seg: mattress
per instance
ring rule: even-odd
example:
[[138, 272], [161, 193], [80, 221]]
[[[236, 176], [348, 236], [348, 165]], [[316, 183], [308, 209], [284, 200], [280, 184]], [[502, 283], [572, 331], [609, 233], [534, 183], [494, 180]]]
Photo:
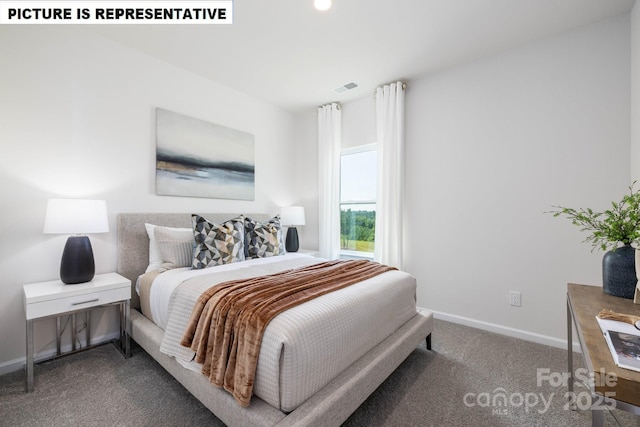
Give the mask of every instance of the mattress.
[[[271, 321], [264, 332], [254, 387], [254, 394], [271, 405], [285, 412], [291, 412], [416, 314], [415, 298], [416, 280], [407, 273], [394, 270], [312, 300], [283, 312]], [[206, 288], [225, 281], [259, 276], [313, 264], [325, 260], [293, 253], [282, 256], [257, 259], [200, 270], [180, 269], [170, 270], [155, 277], [148, 292], [140, 295], [148, 295], [150, 311], [148, 316], [165, 331], [160, 351], [173, 357], [187, 368], [199, 371], [200, 367], [192, 360], [195, 353], [179, 344], [197, 298]]]

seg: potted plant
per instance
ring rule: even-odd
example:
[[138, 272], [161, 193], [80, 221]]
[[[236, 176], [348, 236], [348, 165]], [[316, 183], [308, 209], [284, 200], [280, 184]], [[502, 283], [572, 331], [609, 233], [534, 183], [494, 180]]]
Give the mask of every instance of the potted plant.
[[581, 231], [590, 233], [584, 241], [592, 244], [592, 251], [597, 248], [607, 251], [603, 258], [603, 290], [606, 294], [632, 299], [634, 296], [637, 279], [635, 267], [635, 250], [632, 244], [638, 245], [640, 238], [640, 194], [634, 190], [635, 181], [629, 188], [629, 194], [624, 195], [620, 202], [611, 202], [611, 208], [601, 212], [596, 212], [589, 208], [585, 209], [581, 208], [577, 209], [558, 206], [553, 206], [554, 210], [549, 212], [555, 217], [564, 216], [570, 220], [574, 225], [581, 227]]

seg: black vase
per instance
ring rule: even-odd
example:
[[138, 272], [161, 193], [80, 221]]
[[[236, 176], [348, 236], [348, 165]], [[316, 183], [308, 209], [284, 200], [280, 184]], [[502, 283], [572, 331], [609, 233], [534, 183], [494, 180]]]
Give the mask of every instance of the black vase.
[[603, 290], [605, 294], [630, 299], [634, 298], [635, 289], [638, 281], [636, 274], [635, 263], [635, 249], [629, 245], [626, 245], [604, 254], [603, 261]]

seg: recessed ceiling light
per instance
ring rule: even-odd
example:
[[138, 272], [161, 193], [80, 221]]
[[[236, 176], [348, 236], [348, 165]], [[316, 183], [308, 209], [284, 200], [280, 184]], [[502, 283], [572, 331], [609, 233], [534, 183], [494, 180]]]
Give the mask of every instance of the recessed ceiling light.
[[314, 0], [314, 5], [317, 10], [323, 11], [328, 10], [331, 6], [331, 0]]

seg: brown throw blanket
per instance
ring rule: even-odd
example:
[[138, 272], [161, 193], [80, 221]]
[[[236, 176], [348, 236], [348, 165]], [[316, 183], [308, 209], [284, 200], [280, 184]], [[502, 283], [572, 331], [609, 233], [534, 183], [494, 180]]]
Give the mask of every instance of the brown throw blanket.
[[213, 286], [203, 293], [197, 301], [181, 343], [196, 352], [196, 361], [203, 364], [202, 371], [213, 384], [230, 392], [241, 406], [248, 406], [251, 398], [263, 332], [270, 321], [281, 312], [317, 297], [378, 275], [395, 268], [365, 260], [323, 262], [302, 268], [293, 269], [271, 275], [226, 282]]

